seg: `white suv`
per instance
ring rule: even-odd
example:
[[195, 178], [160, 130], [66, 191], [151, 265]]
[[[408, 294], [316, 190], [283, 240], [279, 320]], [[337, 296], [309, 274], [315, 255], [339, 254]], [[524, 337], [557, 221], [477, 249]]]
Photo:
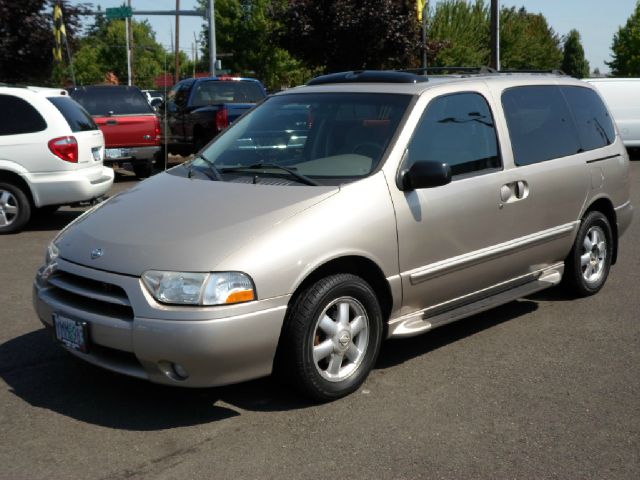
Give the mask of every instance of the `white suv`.
[[0, 235], [21, 230], [35, 211], [54, 211], [57, 207], [95, 199], [104, 195], [112, 185], [114, 176], [113, 170], [103, 165], [104, 149], [104, 137], [90, 115], [61, 89], [0, 86], [0, 179]]

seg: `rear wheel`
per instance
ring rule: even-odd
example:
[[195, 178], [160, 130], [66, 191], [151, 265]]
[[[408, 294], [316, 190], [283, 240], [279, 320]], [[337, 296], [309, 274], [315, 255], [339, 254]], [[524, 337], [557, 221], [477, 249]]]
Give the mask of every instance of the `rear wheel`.
[[143, 161], [141, 162], [137, 162], [133, 164], [133, 168], [135, 175], [139, 178], [147, 178], [152, 174], [153, 170], [152, 161]]
[[31, 205], [25, 193], [18, 187], [9, 183], [0, 182], [0, 234], [14, 233], [22, 229], [29, 219], [31, 215]]
[[292, 384], [316, 400], [327, 401], [342, 397], [358, 389], [365, 380], [373, 367], [379, 352], [382, 336], [382, 312], [373, 289], [362, 278], [349, 274], [337, 274], [322, 279], [301, 293], [293, 304], [285, 324], [278, 367]]
[[587, 296], [597, 293], [603, 286], [609, 274], [613, 252], [613, 238], [612, 231], [609, 221], [605, 215], [598, 211], [590, 211], [584, 217], [573, 247], [566, 263], [565, 283], [573, 292], [581, 296]]

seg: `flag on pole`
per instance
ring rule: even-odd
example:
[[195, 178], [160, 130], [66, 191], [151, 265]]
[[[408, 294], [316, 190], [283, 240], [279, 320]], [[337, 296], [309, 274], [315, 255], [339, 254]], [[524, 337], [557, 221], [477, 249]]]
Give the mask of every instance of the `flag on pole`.
[[61, 7], [59, 3], [54, 6], [53, 15], [53, 19], [54, 23], [53, 27], [54, 35], [55, 42], [53, 50], [53, 56], [55, 61], [62, 62], [62, 54], [63, 42], [66, 42], [66, 32], [63, 20], [63, 15]]
[[423, 11], [425, 3], [424, 0], [416, 0], [417, 4], [417, 15], [419, 22], [422, 22], [423, 15]]

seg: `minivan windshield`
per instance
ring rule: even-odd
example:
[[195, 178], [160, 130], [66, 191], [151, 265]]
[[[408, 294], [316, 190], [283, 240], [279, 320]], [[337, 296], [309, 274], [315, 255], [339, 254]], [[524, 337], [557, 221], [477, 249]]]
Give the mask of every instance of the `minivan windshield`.
[[[411, 95], [366, 93], [300, 93], [271, 97], [244, 117], [215, 140], [202, 154], [219, 172], [240, 176], [264, 175], [286, 176], [293, 182], [303, 183], [300, 176], [306, 177], [306, 184], [312, 184], [308, 178], [319, 184], [337, 184], [367, 176], [376, 169], [392, 139], [411, 100]], [[204, 158], [195, 158], [193, 166], [209, 169]], [[281, 167], [285, 167], [300, 175], [296, 176]]]

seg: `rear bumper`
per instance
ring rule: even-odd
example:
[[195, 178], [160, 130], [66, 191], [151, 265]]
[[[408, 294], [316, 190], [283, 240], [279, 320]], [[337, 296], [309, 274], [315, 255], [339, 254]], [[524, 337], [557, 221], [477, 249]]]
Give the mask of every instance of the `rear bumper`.
[[114, 170], [108, 167], [101, 166], [97, 168], [92, 167], [71, 171], [31, 174], [24, 178], [30, 186], [35, 206], [40, 207], [48, 205], [64, 205], [93, 200], [106, 194], [112, 186], [114, 178]]
[[161, 146], [147, 146], [143, 147], [112, 147], [119, 149], [126, 150], [126, 154], [115, 158], [107, 158], [106, 150], [110, 149], [109, 147], [105, 149], [105, 156], [104, 163], [107, 164], [117, 162], [151, 161], [157, 153], [161, 150]]

